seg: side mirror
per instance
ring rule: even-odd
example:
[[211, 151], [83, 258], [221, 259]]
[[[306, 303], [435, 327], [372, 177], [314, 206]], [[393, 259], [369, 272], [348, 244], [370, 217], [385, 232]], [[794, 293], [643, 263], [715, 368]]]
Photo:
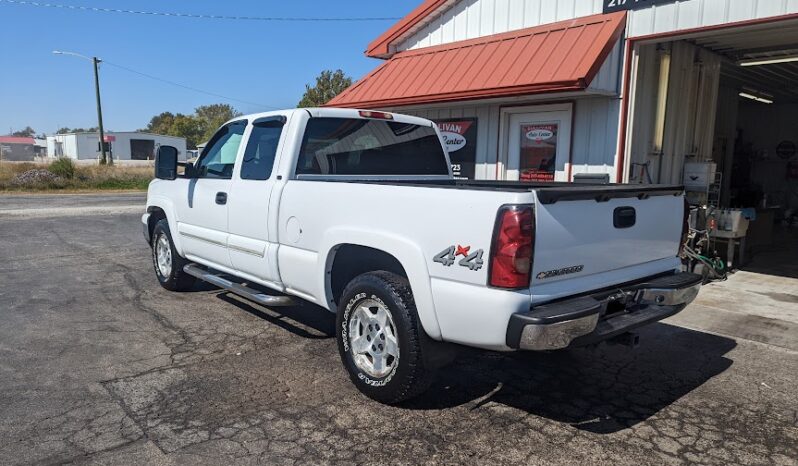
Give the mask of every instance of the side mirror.
[[160, 145], [156, 153], [155, 160], [155, 177], [159, 179], [168, 180], [175, 180], [177, 177], [177, 172], [178, 150], [174, 147], [170, 146]]

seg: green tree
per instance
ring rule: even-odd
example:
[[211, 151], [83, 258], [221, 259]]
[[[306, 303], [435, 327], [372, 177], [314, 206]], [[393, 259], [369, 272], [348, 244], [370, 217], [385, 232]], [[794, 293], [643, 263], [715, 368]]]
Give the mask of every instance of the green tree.
[[241, 115], [241, 113], [237, 111], [230, 104], [214, 104], [196, 107], [194, 116], [202, 130], [202, 141], [198, 141], [199, 143], [207, 141], [217, 130], [222, 124], [231, 119]]
[[306, 85], [306, 90], [302, 98], [297, 105], [299, 107], [315, 107], [324, 105], [348, 87], [352, 85], [352, 79], [344, 74], [342, 70], [339, 69], [335, 71], [328, 70], [322, 71], [320, 75], [316, 78], [316, 82], [314, 86]]
[[166, 134], [174, 136], [183, 137], [186, 139], [187, 148], [192, 149], [196, 149], [197, 144], [204, 142], [204, 129], [198, 119], [192, 115], [177, 114], [175, 116], [170, 129]]
[[170, 112], [162, 112], [162, 113], [153, 117], [144, 129], [139, 131], [143, 131], [158, 134], [170, 135], [170, 131], [175, 119], [175, 115]]
[[10, 136], [23, 137], [33, 137], [36, 135], [36, 131], [32, 128], [28, 126], [22, 130], [13, 132]]
[[[79, 128], [74, 128], [64, 127], [60, 128], [56, 131], [56, 134], [85, 133], [83, 132], [99, 132], [99, 127]], [[110, 132], [110, 131], [106, 129], [106, 132]]]
[[179, 113], [163, 112], [152, 117], [146, 127], [142, 131], [185, 138], [189, 149], [195, 149], [197, 145], [208, 140], [224, 122], [241, 115], [235, 108], [227, 104], [212, 104], [196, 107], [192, 115], [187, 115]]

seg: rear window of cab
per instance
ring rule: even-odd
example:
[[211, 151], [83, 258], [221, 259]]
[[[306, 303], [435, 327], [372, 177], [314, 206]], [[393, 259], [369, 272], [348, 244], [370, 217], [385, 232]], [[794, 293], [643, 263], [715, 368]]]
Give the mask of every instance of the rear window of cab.
[[301, 175], [449, 175], [449, 169], [443, 147], [433, 127], [383, 120], [321, 117], [309, 119], [300, 150], [296, 173]]

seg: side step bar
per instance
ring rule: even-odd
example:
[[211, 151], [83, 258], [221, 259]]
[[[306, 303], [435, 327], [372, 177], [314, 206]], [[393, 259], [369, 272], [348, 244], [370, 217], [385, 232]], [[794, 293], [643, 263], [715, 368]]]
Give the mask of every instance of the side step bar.
[[277, 296], [266, 294], [238, 283], [233, 282], [218, 275], [212, 273], [195, 264], [189, 264], [184, 267], [184, 272], [197, 278], [254, 302], [268, 307], [293, 306], [299, 303], [291, 297], [287, 296]]

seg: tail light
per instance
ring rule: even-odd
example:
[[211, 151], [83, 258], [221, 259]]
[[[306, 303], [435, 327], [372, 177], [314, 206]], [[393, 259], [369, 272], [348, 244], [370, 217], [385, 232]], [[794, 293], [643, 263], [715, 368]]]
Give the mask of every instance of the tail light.
[[679, 246], [678, 254], [681, 255], [686, 244], [688, 240], [689, 233], [689, 229], [690, 209], [691, 211], [690, 205], [685, 196], [684, 201], [683, 223], [682, 227], [681, 242]]
[[489, 285], [496, 287], [513, 289], [529, 287], [533, 259], [535, 224], [534, 213], [531, 206], [510, 206], [501, 208], [497, 218], [491, 253], [489, 276]]

